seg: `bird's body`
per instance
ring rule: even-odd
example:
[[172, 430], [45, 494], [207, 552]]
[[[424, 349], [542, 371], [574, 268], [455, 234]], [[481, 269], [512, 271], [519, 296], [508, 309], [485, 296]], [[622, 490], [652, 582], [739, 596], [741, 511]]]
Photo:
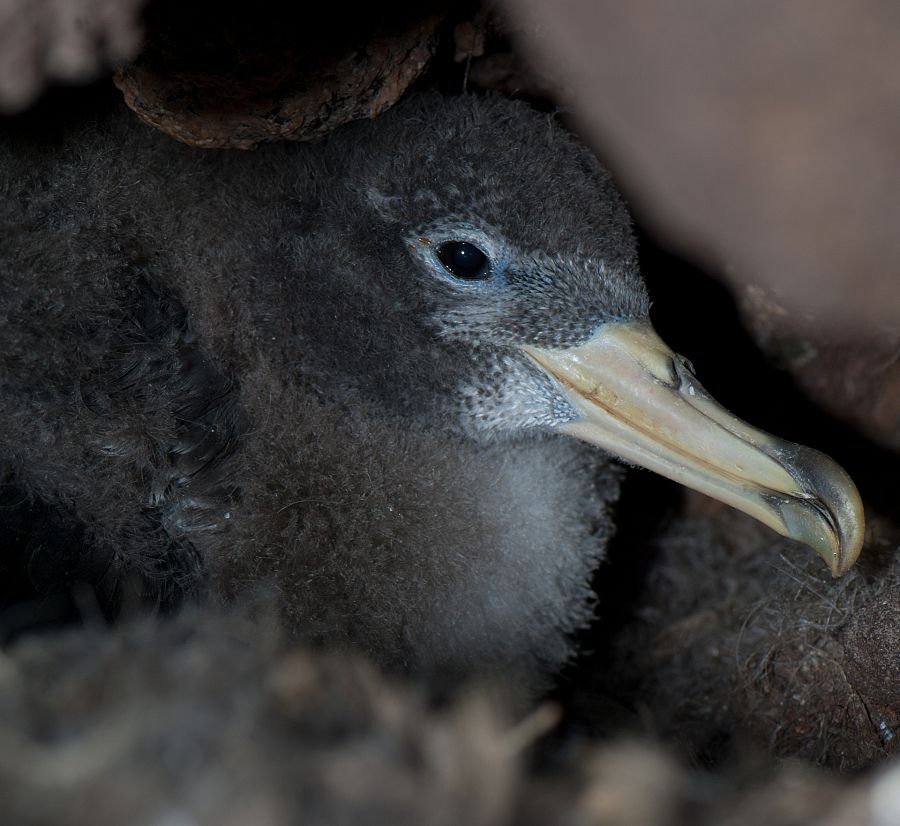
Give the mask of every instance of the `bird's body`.
[[[232, 595], [264, 583], [274, 587], [286, 619], [302, 636], [360, 644], [384, 662], [422, 668], [556, 667], [568, 652], [567, 634], [590, 616], [588, 581], [610, 531], [604, 508], [616, 496], [617, 472], [596, 450], [560, 435], [531, 431], [486, 438], [465, 431], [458, 378], [471, 368], [460, 345], [422, 327], [425, 305], [442, 299], [423, 290], [419, 278], [384, 265], [405, 256], [410, 222], [387, 217], [385, 200], [412, 197], [393, 181], [412, 187], [417, 166], [425, 182], [437, 171], [421, 166], [437, 154], [503, 152], [538, 184], [552, 173], [532, 166], [542, 153], [590, 169], [605, 196], [592, 220], [609, 249], [634, 264], [627, 216], [605, 177], [584, 149], [539, 115], [505, 102], [443, 101], [435, 97], [416, 102], [377, 125], [362, 124], [322, 146], [278, 146], [250, 154], [193, 152], [132, 121], [124, 111], [44, 142], [7, 142], [3, 149], [2, 360], [2, 457], [8, 485], [52, 505], [79, 540], [81, 558], [67, 560], [70, 578], [88, 580], [106, 598], [134, 573], [154, 587]], [[423, 134], [418, 125], [442, 109], [458, 121], [440, 135]], [[458, 193], [459, 213], [469, 221], [480, 193]], [[441, 207], [424, 202], [416, 207], [422, 224]], [[491, 200], [497, 210], [514, 206], [515, 191]], [[441, 186], [473, 187], [460, 162], [460, 179]]]
[[[0, 255], [0, 460], [7, 489], [52, 510], [56, 536], [70, 537], [65, 563], [44, 561], [58, 578], [87, 581], [106, 600], [137, 577], [144, 592], [202, 594], [218, 600], [268, 588], [290, 628], [304, 638], [361, 646], [384, 663], [442, 675], [497, 670], [515, 674], [549, 673], [570, 655], [569, 634], [591, 617], [589, 579], [612, 529], [607, 507], [616, 499], [619, 470], [604, 453], [559, 431], [594, 439], [578, 430], [598, 399], [616, 415], [630, 389], [605, 396], [553, 359], [591, 363], [594, 341], [614, 364], [625, 346], [648, 360], [651, 392], [681, 392], [707, 399], [682, 366], [643, 333], [648, 307], [626, 211], [607, 174], [586, 149], [544, 115], [503, 99], [413, 97], [375, 122], [348, 127], [318, 146], [272, 146], [251, 154], [198, 152], [177, 145], [118, 112], [58, 136], [7, 138], [0, 150], [3, 240]], [[741, 462], [780, 492], [777, 519], [806, 539], [807, 523], [791, 487], [796, 455], [754, 441]], [[29, 572], [60, 546], [26, 541]]]

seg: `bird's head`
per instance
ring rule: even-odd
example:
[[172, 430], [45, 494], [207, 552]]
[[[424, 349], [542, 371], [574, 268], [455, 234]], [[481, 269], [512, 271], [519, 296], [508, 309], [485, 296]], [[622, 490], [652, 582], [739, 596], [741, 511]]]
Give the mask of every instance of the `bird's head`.
[[[567, 433], [735, 506], [783, 534], [813, 546], [837, 576], [853, 565], [862, 544], [862, 506], [851, 479], [827, 456], [758, 431], [719, 406], [702, 388], [688, 363], [665, 345], [649, 324], [649, 299], [639, 274], [629, 215], [609, 176], [587, 149], [544, 115], [508, 100], [422, 97], [332, 143], [332, 174], [345, 177], [344, 193], [335, 203], [318, 202], [319, 220], [345, 224], [340, 243], [327, 251], [339, 274], [325, 289], [340, 291], [341, 315], [352, 317], [355, 340], [326, 350], [340, 358], [351, 349], [355, 367], [346, 392], [379, 397], [383, 403], [430, 414], [445, 426], [479, 439], [514, 439], [540, 431]], [[322, 328], [318, 335], [328, 338], [335, 330]]]

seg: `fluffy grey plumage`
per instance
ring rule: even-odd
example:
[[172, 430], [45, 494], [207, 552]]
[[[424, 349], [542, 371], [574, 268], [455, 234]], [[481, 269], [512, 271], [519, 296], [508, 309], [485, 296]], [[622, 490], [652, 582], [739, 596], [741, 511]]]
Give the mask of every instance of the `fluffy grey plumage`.
[[[507, 100], [427, 96], [412, 99], [375, 122], [347, 127], [319, 146], [269, 146], [251, 155], [190, 151], [116, 112], [59, 134], [8, 135], [0, 149], [2, 323], [0, 327], [0, 456], [7, 500], [24, 499], [53, 523], [53, 541], [36, 542], [34, 528], [18, 535], [32, 583], [46, 589], [86, 580], [110, 604], [135, 580], [143, 593], [165, 601], [184, 593], [222, 599], [270, 586], [288, 626], [302, 638], [362, 646], [382, 663], [432, 673], [552, 670], [569, 656], [569, 633], [591, 616], [589, 578], [611, 530], [605, 507], [616, 497], [618, 473], [597, 450], [543, 430], [573, 413], [515, 344], [577, 345], [604, 320], [647, 315], [627, 213], [606, 174], [589, 152], [545, 116]], [[455, 280], [438, 264], [433, 248], [446, 239], [473, 241], [491, 254], [494, 277], [478, 283]], [[44, 558], [50, 584], [32, 582]]]

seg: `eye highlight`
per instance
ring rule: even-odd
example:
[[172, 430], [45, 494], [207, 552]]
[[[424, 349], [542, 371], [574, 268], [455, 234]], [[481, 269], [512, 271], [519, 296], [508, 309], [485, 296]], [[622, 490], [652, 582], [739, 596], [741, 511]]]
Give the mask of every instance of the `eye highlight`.
[[448, 241], [440, 245], [436, 251], [437, 257], [446, 270], [452, 275], [458, 278], [468, 280], [479, 280], [488, 278], [491, 273], [490, 261], [485, 253], [475, 245], [464, 241]]

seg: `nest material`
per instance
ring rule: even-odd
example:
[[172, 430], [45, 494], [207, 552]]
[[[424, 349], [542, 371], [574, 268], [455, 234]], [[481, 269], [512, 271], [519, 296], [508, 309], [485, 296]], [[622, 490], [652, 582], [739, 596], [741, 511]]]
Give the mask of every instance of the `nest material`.
[[876, 521], [857, 567], [842, 579], [832, 580], [819, 559], [807, 550], [777, 537], [750, 518], [726, 508], [717, 508], [710, 517], [680, 517], [655, 543], [656, 557], [629, 622], [615, 643], [612, 663], [605, 663], [600, 688], [644, 709], [652, 728], [703, 759], [721, 758], [724, 744], [741, 735], [774, 753], [844, 770], [868, 767], [886, 758], [900, 740], [900, 555], [896, 536], [887, 535], [885, 523]]
[[138, 52], [141, 41], [139, 14], [147, 0], [0, 0], [0, 110], [16, 111], [30, 104], [48, 83], [56, 81], [86, 81], [94, 78], [114, 64], [133, 58]]
[[147, 621], [109, 633], [98, 629], [30, 639], [2, 661], [0, 672], [0, 740], [0, 792], [8, 822], [86, 824], [173, 822], [276, 824], [294, 822], [298, 812], [308, 824], [465, 822], [483, 824], [503, 821], [517, 764], [505, 750], [497, 720], [482, 698], [443, 712], [429, 710], [414, 691], [393, 686], [368, 663], [356, 657], [313, 653], [288, 647], [274, 629], [239, 616], [185, 614], [172, 623]]
[[25, 826], [132, 823], [257, 824], [457, 824], [528, 826], [547, 823], [676, 826], [683, 824], [866, 824], [869, 812], [900, 792], [900, 775], [896, 770], [855, 783], [790, 764], [778, 769], [748, 761], [718, 779], [680, 767], [666, 752], [649, 742], [621, 741], [575, 754], [551, 772], [529, 768], [525, 751], [546, 727], [546, 708], [512, 726], [485, 690], [474, 691], [438, 708], [413, 687], [392, 682], [359, 657], [314, 652], [289, 646], [269, 624], [236, 615], [185, 613], [173, 621], [143, 621], [110, 631], [89, 628], [25, 641], [0, 660], [0, 790], [6, 820]]

